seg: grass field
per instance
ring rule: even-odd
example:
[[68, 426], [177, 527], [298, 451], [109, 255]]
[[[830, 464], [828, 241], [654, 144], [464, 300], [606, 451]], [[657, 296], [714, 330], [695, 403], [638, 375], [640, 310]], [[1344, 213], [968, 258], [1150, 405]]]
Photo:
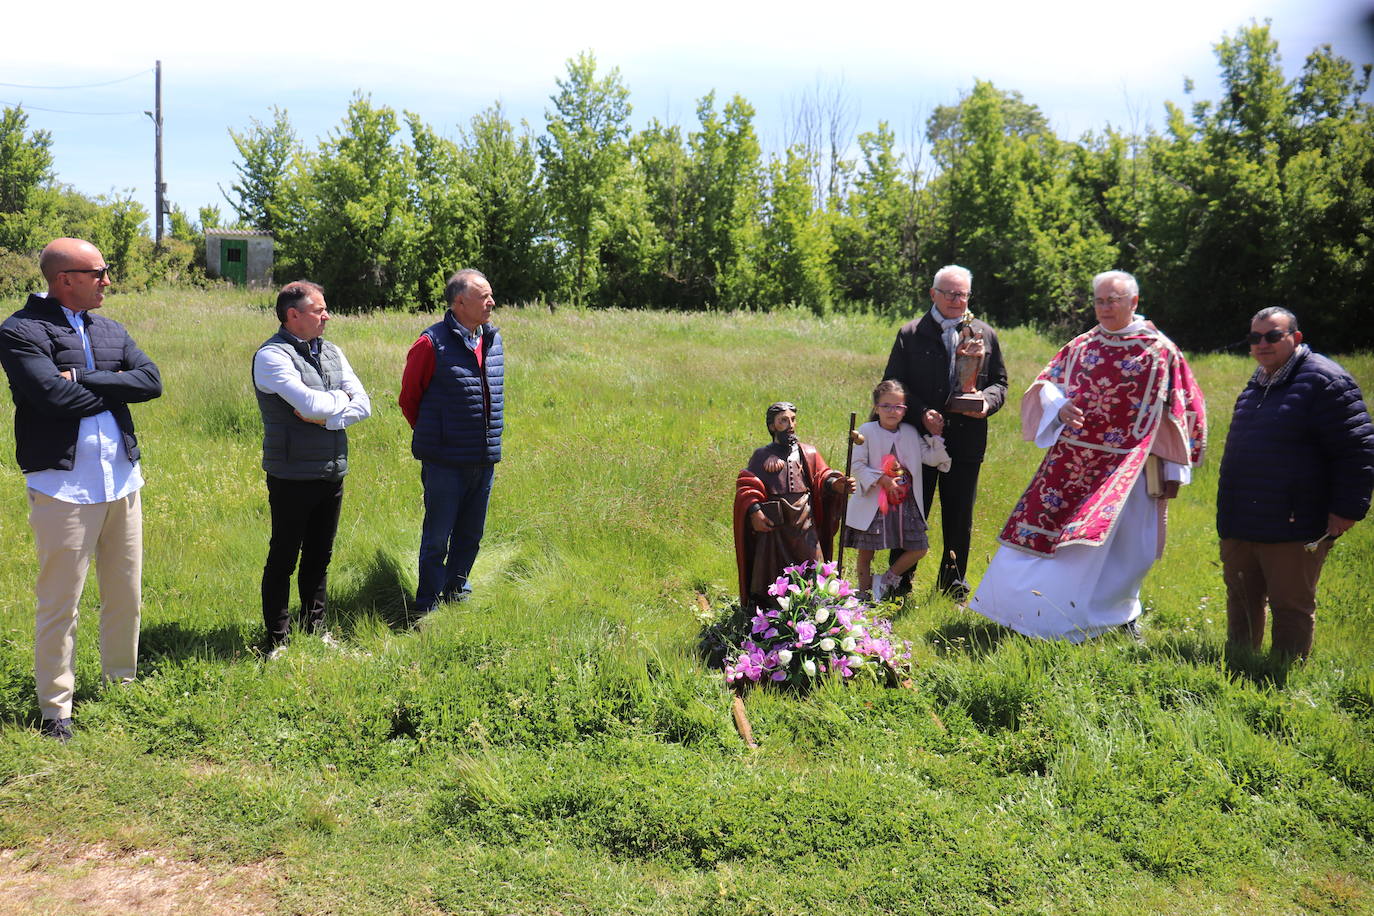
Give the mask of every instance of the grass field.
[[[849, 411], [864, 410], [896, 329], [891, 320], [778, 315], [499, 310], [508, 357], [507, 433], [473, 599], [406, 629], [402, 596], [412, 589], [421, 510], [418, 470], [396, 399], [404, 353], [431, 315], [336, 318], [329, 327], [373, 396], [374, 417], [351, 430], [352, 460], [331, 582], [331, 626], [345, 650], [302, 638], [271, 664], [250, 651], [262, 632], [257, 588], [268, 532], [250, 354], [276, 328], [264, 294], [179, 292], [113, 297], [106, 306], [162, 368], [166, 395], [134, 410], [145, 452], [145, 606], [139, 683], [105, 692], [99, 684], [94, 581], [88, 584], [79, 649], [76, 740], [64, 747], [38, 738], [32, 678], [33, 554], [7, 405], [0, 415], [0, 913], [1098, 913], [1374, 913], [1374, 634], [1374, 525], [1362, 523], [1332, 553], [1324, 575], [1314, 658], [1286, 675], [1259, 657], [1229, 667], [1222, 654], [1225, 615], [1213, 523], [1216, 472], [1232, 403], [1253, 366], [1239, 355], [1194, 359], [1212, 416], [1210, 456], [1172, 511], [1169, 549], [1145, 583], [1146, 645], [1111, 637], [1078, 648], [1009, 637], [931, 593], [932, 563], [923, 563], [896, 630], [915, 644], [915, 691], [829, 685], [804, 699], [755, 692], [747, 701], [760, 749], [749, 752], [732, 729], [722, 679], [695, 660], [695, 592], [720, 601], [735, 588], [728, 513], [736, 472], [764, 437], [763, 408], [780, 397], [799, 403], [801, 434], [838, 465]], [[974, 535], [976, 581], [1007, 513], [1040, 459], [1007, 410], [995, 418]], [[1018, 394], [1060, 342], [1012, 328], [1001, 337]], [[1374, 356], [1342, 360], [1369, 388]]]

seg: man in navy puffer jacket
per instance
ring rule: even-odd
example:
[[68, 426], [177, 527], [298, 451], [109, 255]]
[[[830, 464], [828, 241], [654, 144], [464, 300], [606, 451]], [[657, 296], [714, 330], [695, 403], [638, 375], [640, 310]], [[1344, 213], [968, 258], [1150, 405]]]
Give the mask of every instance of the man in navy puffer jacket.
[[1253, 317], [1248, 341], [1259, 368], [1237, 400], [1220, 468], [1217, 520], [1224, 580], [1227, 588], [1228, 643], [1259, 651], [1264, 638], [1266, 598], [1273, 616], [1272, 652], [1287, 657], [1307, 657], [1312, 647], [1318, 578], [1333, 541], [1367, 515], [1374, 486], [1374, 427], [1355, 380], [1340, 365], [1303, 345], [1296, 317], [1284, 308], [1265, 308]]
[[482, 538], [496, 462], [500, 461], [503, 420], [504, 355], [500, 332], [488, 322], [495, 303], [490, 284], [479, 271], [468, 269], [456, 272], [446, 284], [445, 297], [449, 307], [442, 320], [425, 330], [408, 352], [398, 403], [413, 430], [412, 453], [420, 461], [425, 510], [419, 555], [415, 610], [422, 615], [432, 610], [439, 601], [461, 600], [471, 593], [469, 578]]

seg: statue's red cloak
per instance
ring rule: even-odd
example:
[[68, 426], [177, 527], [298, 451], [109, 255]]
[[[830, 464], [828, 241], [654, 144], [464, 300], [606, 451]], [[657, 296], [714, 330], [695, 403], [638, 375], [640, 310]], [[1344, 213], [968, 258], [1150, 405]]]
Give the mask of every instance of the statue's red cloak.
[[[799, 444], [809, 475], [812, 515], [824, 559], [829, 562], [833, 555], [833, 541], [842, 516], [843, 494], [838, 494], [826, 485], [832, 478], [843, 475], [829, 467], [814, 447], [805, 443]], [[751, 576], [753, 557], [753, 533], [748, 517], [750, 506], [770, 498], [758, 476], [745, 469], [738, 474], [733, 508], [733, 526], [741, 609], [748, 606], [748, 586]]]

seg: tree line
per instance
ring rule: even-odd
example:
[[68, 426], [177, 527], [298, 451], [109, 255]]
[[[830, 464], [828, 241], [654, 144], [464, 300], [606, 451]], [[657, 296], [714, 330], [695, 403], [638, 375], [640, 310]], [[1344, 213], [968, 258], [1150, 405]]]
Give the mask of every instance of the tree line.
[[[1374, 345], [1374, 328], [1356, 320], [1356, 305], [1374, 277], [1374, 132], [1369, 102], [1370, 64], [1358, 68], [1323, 45], [1287, 80], [1268, 24], [1250, 24], [1215, 44], [1222, 98], [1167, 106], [1164, 130], [1126, 132], [1109, 126], [1071, 141], [1058, 138], [1037, 106], [986, 81], [929, 115], [921, 142], [901, 142], [886, 121], [854, 136], [854, 117], [841, 92], [814, 94], [794, 111], [784, 149], [765, 155], [754, 128], [755, 109], [743, 97], [699, 99], [691, 127], [654, 120], [633, 131], [629, 90], [616, 68], [601, 73], [591, 52], [570, 59], [546, 110], [542, 133], [510, 121], [499, 103], [477, 114], [450, 139], [420, 119], [355, 94], [341, 123], [312, 146], [299, 139], [283, 109], [231, 134], [239, 155], [226, 197], [237, 223], [275, 234], [279, 277], [311, 276], [330, 290], [331, 306], [342, 311], [433, 306], [454, 266], [473, 265], [492, 277], [503, 300], [682, 309], [867, 308], [905, 314], [923, 307], [930, 277], [941, 264], [959, 262], [975, 272], [975, 310], [997, 324], [1073, 328], [1090, 320], [1088, 278], [1112, 266], [1132, 271], [1142, 283], [1142, 309], [1185, 346], [1216, 349], [1239, 341], [1249, 316], [1265, 305], [1286, 305], [1327, 350]], [[43, 187], [41, 169], [10, 166], [15, 130], [0, 127], [0, 248], [20, 252], [44, 239], [19, 187], [52, 207], [53, 187]], [[192, 221], [174, 212], [172, 237], [195, 239]], [[138, 217], [137, 203], [99, 201]], [[42, 145], [19, 132], [20, 155]], [[207, 228], [221, 219], [213, 207], [198, 214]], [[155, 276], [157, 252], [149, 252], [147, 274]]]

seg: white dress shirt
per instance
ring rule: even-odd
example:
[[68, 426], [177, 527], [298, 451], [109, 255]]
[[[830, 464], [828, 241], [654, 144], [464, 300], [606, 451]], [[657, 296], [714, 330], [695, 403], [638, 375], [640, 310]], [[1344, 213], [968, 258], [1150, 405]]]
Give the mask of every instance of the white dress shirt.
[[326, 429], [339, 430], [371, 416], [370, 399], [342, 350], [338, 350], [342, 377], [339, 389], [324, 391], [317, 390], [305, 385], [290, 356], [274, 345], [259, 348], [254, 358], [253, 375], [255, 386], [261, 391], [278, 395], [308, 420], [324, 420]]
[[[106, 411], [80, 420], [72, 470], [48, 469], [25, 474], [28, 488], [61, 501], [76, 504], [94, 504], [122, 499], [140, 488], [144, 483], [138, 463], [130, 461], [123, 445], [123, 436], [112, 413]], [[81, 314], [62, 306], [61, 310], [81, 340], [85, 354], [86, 369], [95, 370], [92, 349]]]

